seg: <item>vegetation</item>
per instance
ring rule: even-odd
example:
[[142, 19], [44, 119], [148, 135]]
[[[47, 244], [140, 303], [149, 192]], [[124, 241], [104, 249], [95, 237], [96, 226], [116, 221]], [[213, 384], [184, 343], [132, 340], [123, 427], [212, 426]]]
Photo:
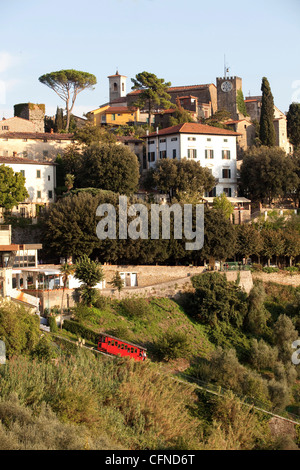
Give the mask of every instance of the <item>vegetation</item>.
[[290, 142], [294, 145], [295, 150], [299, 148], [300, 144], [300, 103], [296, 103], [294, 102], [289, 106], [289, 110], [287, 114], [287, 131]]
[[164, 79], [158, 78], [155, 74], [143, 71], [145, 72], [138, 73], [135, 78], [131, 79], [133, 83], [132, 89], [139, 91], [137, 98], [133, 105], [139, 108], [143, 108], [147, 109], [148, 113], [148, 124], [151, 125], [151, 117], [155, 109], [160, 108], [171, 108], [170, 96], [168, 93], [168, 89], [172, 84], [169, 82], [165, 82]]
[[66, 114], [66, 125], [65, 130], [68, 131], [70, 123], [70, 117], [78, 94], [84, 90], [88, 89], [92, 89], [97, 82], [96, 77], [89, 73], [71, 69], [67, 70], [62, 70], [45, 74], [39, 77], [39, 81], [50, 88], [65, 102]]
[[2, 164], [0, 167], [0, 206], [7, 210], [10, 210], [20, 202], [24, 201], [25, 198], [29, 197], [28, 191], [25, 187], [25, 177], [19, 172], [15, 173], [12, 168]]
[[260, 121], [260, 133], [259, 137], [260, 139], [261, 145], [269, 147], [275, 146], [276, 142], [276, 137], [274, 125], [273, 121], [274, 119], [274, 101], [270, 86], [268, 81], [266, 77], [262, 77], [262, 82], [261, 88], [262, 94], [262, 101]]

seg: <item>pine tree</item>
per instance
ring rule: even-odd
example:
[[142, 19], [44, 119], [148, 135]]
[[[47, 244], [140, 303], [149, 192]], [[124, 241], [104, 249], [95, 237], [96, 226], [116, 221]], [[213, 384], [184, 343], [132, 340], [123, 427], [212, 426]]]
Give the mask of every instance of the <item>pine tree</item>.
[[262, 102], [260, 122], [260, 138], [261, 144], [266, 146], [271, 147], [275, 146], [276, 142], [276, 138], [274, 124], [273, 122], [274, 118], [274, 102], [273, 97], [269, 83], [266, 77], [262, 77], [262, 82], [261, 88], [262, 94]]

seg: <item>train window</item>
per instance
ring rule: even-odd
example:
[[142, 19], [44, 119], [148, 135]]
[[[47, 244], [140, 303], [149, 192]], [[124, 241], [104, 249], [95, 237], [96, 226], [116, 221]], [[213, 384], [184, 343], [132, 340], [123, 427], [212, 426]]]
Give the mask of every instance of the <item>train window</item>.
[[121, 344], [121, 349], [124, 349], [124, 344]]
[[111, 344], [113, 347], [114, 345], [114, 341], [112, 339]]
[[137, 349], [134, 349], [134, 352], [137, 353]]
[[134, 348], [132, 346], [130, 349], [131, 354], [132, 353], [134, 352]]
[[118, 346], [118, 349], [120, 349], [120, 345], [121, 346], [119, 342], [117, 346]]
[[108, 345], [112, 344], [111, 343], [110, 339], [108, 342]]
[[116, 340], [115, 342], [115, 346], [118, 346], [118, 342]]

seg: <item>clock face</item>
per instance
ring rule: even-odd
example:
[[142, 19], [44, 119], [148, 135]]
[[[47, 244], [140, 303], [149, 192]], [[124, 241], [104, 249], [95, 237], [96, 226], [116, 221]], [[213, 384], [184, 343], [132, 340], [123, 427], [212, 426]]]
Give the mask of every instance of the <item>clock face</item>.
[[232, 83], [228, 81], [224, 81], [221, 85], [221, 88], [223, 92], [226, 92], [231, 91], [232, 87]]

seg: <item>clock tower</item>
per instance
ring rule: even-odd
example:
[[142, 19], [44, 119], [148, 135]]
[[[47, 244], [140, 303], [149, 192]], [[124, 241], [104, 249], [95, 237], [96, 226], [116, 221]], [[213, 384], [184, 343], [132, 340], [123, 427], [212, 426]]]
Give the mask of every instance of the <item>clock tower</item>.
[[217, 87], [217, 110], [225, 109], [230, 112], [232, 120], [237, 120], [244, 116], [239, 112], [237, 105], [237, 94], [239, 90], [242, 90], [242, 79], [239, 77], [223, 77], [219, 77], [216, 79]]

